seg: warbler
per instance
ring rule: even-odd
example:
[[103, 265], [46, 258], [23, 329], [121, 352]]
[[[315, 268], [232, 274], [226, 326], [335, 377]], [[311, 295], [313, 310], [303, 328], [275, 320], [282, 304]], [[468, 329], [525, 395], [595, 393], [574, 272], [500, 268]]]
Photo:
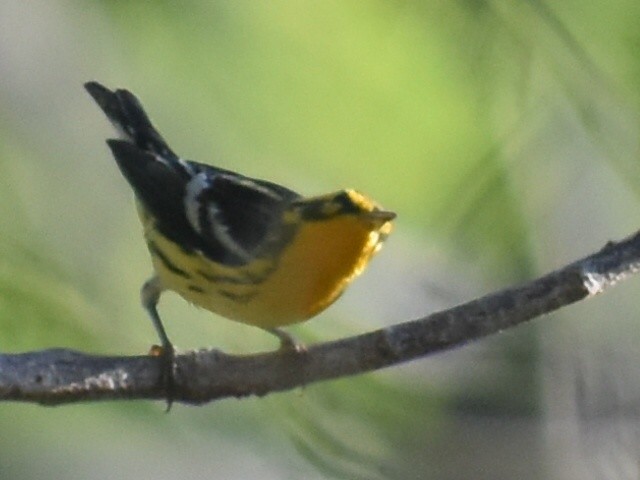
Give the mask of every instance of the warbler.
[[84, 86], [118, 131], [121, 138], [107, 140], [117, 165], [135, 193], [137, 208], [155, 274], [141, 288], [142, 304], [149, 314], [162, 343], [163, 350], [173, 356], [173, 347], [158, 314], [157, 306], [161, 293], [166, 290], [175, 291], [189, 302], [232, 320], [259, 327], [278, 336], [283, 347], [297, 347], [295, 340], [279, 327], [309, 319], [331, 305], [355, 277], [359, 275], [390, 233], [395, 214], [382, 208], [366, 196], [350, 189], [313, 197], [305, 197], [279, 184], [245, 176], [231, 171], [181, 158], [172, 150], [152, 124], [137, 98], [125, 89], [110, 90], [96, 82], [88, 82]]

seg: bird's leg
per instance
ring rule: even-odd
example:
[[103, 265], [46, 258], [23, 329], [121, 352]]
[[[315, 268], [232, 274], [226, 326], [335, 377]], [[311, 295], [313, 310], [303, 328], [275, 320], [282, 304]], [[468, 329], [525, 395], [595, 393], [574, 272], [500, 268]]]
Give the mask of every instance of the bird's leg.
[[287, 332], [279, 328], [270, 328], [264, 330], [276, 336], [280, 341], [280, 350], [289, 351], [293, 351], [297, 353], [302, 353], [308, 351], [304, 343], [300, 342]]
[[149, 315], [160, 339], [162, 348], [161, 357], [163, 361], [162, 372], [162, 383], [165, 387], [167, 404], [167, 413], [170, 409], [175, 397], [175, 352], [174, 347], [167, 335], [157, 310], [158, 301], [163, 289], [157, 276], [153, 276], [143, 284], [141, 291], [141, 298], [142, 304]]

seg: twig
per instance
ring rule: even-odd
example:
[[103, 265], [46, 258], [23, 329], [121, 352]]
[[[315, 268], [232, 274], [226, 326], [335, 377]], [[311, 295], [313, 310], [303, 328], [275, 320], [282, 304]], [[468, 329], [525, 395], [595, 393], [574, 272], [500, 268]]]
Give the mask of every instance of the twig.
[[[222, 398], [264, 394], [290, 389], [320, 381], [358, 374], [397, 364], [455, 347], [514, 326], [601, 292], [640, 270], [640, 232], [620, 242], [607, 244], [601, 251], [521, 286], [503, 290], [441, 312], [350, 338], [310, 346], [306, 352], [282, 351], [244, 356], [228, 355], [216, 350], [201, 350], [177, 355], [176, 388], [175, 401], [198, 404]], [[35, 402], [50, 405], [74, 402], [119, 399], [162, 399], [166, 397], [161, 381], [161, 362], [158, 357], [148, 356], [119, 357], [95, 356], [64, 349], [56, 349], [18, 354], [0, 355], [0, 400]]]

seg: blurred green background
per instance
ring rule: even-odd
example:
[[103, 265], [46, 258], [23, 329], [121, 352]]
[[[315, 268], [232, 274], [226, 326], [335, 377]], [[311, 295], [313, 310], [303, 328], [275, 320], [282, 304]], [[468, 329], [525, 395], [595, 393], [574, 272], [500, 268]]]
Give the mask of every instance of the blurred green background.
[[[138, 301], [138, 288], [151, 272], [130, 192], [103, 143], [114, 132], [81, 86], [88, 79], [135, 92], [173, 148], [185, 157], [279, 182], [309, 195], [350, 187], [357, 188], [398, 213], [396, 230], [371, 266], [334, 307], [291, 332], [309, 342], [339, 338], [427, 314], [559, 267], [638, 228], [638, 109], [640, 97], [640, 3], [634, 1], [451, 0], [447, 1], [279, 1], [103, 2], [10, 0], [0, 3], [0, 351], [13, 352], [58, 346], [98, 353], [139, 354], [157, 339]], [[638, 280], [631, 280], [606, 295], [473, 345], [387, 370], [259, 399], [227, 400], [197, 408], [177, 405], [165, 416], [161, 402], [113, 402], [51, 408], [9, 403], [0, 404], [0, 479], [64, 478], [69, 479], [175, 478], [518, 479], [639, 478], [640, 398], [637, 350]], [[277, 347], [262, 331], [220, 319], [167, 293], [159, 306], [171, 338], [183, 349], [214, 345], [228, 352], [253, 352]]]

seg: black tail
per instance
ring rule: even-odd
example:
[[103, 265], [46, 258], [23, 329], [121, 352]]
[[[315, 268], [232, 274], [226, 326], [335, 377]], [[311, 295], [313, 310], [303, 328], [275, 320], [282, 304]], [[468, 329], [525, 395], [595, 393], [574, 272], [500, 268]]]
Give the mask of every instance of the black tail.
[[91, 81], [84, 84], [86, 89], [121, 134], [124, 139], [132, 143], [142, 150], [159, 155], [169, 160], [177, 159], [176, 155], [170, 148], [152, 124], [139, 101], [131, 92], [123, 89], [112, 91], [97, 82]]
[[142, 150], [128, 141], [109, 139], [107, 143], [121, 171], [135, 192], [137, 197], [156, 218], [161, 218], [165, 215], [173, 218], [182, 216], [183, 204], [186, 184], [190, 178], [177, 174], [173, 167], [173, 163], [160, 160], [157, 155]]

